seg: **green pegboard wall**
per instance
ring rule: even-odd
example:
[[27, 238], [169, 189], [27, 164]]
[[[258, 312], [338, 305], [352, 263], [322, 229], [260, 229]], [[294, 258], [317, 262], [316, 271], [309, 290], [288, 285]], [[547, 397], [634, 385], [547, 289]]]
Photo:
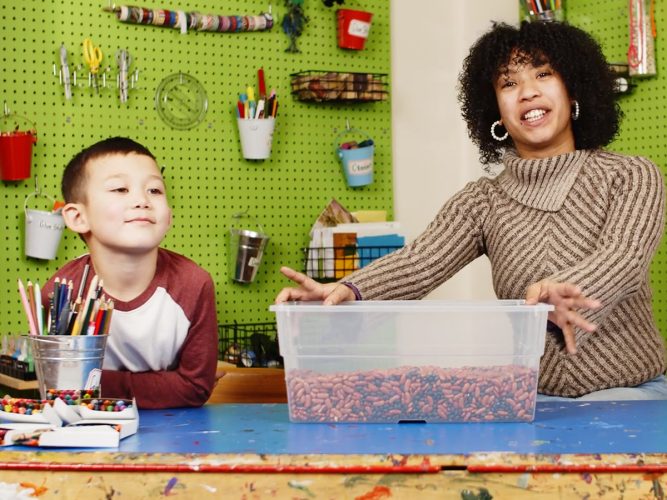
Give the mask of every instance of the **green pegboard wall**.
[[[320, 0], [305, 0], [305, 11], [309, 21], [297, 44], [302, 53], [285, 53], [289, 41], [279, 25], [286, 8], [282, 0], [273, 4], [274, 27], [271, 31], [244, 33], [211, 33], [190, 31], [183, 36], [175, 29], [122, 23], [101, 8], [109, 6], [107, 1], [19, 2], [0, 0], [2, 48], [0, 98], [15, 113], [35, 120], [39, 138], [33, 152], [32, 173], [38, 177], [42, 191], [58, 197], [62, 168], [77, 151], [103, 138], [118, 135], [129, 136], [149, 147], [163, 166], [175, 222], [162, 246], [191, 257], [212, 274], [216, 287], [219, 323], [273, 321], [268, 309], [278, 291], [288, 283], [278, 271], [281, 264], [301, 269], [301, 248], [307, 244], [310, 225], [333, 196], [351, 210], [386, 209], [392, 216], [391, 102], [323, 104], [295, 101], [290, 94], [289, 73], [305, 70], [329, 70], [381, 73], [390, 73], [389, 1], [365, 0], [361, 6], [351, 0], [347, 8], [363, 8], [374, 13], [370, 35], [363, 51], [345, 51], [336, 46], [335, 9], [326, 8]], [[33, 180], [0, 183], [2, 206], [2, 235], [0, 265], [0, 334], [27, 331], [16, 285], [17, 277], [45, 282], [64, 263], [86, 251], [77, 235], [66, 231], [55, 261], [38, 261], [24, 257], [23, 201], [34, 189]], [[106, 64], [115, 68], [114, 54], [119, 47], [128, 49], [140, 76], [137, 90], [130, 91], [128, 104], [120, 105], [116, 90], [104, 90], [98, 95], [86, 87], [75, 89], [73, 101], [65, 101], [63, 90], [52, 71], [61, 42], [68, 48], [70, 69], [82, 64], [82, 41], [88, 37], [103, 49]], [[276, 88], [280, 101], [271, 159], [261, 163], [242, 160], [234, 110], [239, 92], [256, 83], [257, 68], [265, 69], [268, 90]], [[162, 78], [180, 71], [194, 75], [206, 88], [210, 105], [205, 120], [194, 129], [176, 132], [163, 123], [154, 109], [155, 90]], [[271, 237], [255, 282], [248, 285], [232, 283], [227, 272], [228, 230], [233, 214], [248, 209]], [[366, 131], [376, 141], [374, 184], [356, 189], [348, 188], [333, 150], [333, 141], [348, 120], [353, 127]], [[225, 15], [255, 15], [268, 10], [268, 3], [253, 1], [164, 1], [135, 2], [131, 5]], [[79, 72], [79, 84], [87, 80], [85, 68]]]
[[[620, 105], [625, 115], [618, 138], [610, 145], [609, 149], [628, 154], [637, 154], [647, 157], [661, 167], [664, 175], [667, 171], [667, 119], [667, 47], [659, 42], [667, 35], [667, 10], [664, 2], [655, 1], [655, 19], [657, 28], [656, 55], [657, 76], [636, 80], [637, 85], [632, 94], [620, 98]], [[609, 62], [626, 62], [629, 37], [628, 32], [628, 2], [624, 0], [566, 0], [566, 17], [570, 23], [588, 31], [601, 43], [605, 56]], [[659, 329], [667, 338], [667, 238], [663, 238], [661, 245], [651, 267], [651, 285], [653, 292], [653, 303]]]

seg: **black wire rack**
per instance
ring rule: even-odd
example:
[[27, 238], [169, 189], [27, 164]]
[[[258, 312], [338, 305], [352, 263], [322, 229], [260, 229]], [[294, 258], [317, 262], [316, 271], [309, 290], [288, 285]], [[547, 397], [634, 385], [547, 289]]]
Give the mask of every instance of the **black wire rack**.
[[219, 350], [218, 354], [219, 360], [225, 361], [240, 367], [271, 367], [276, 368], [283, 367], [283, 359], [279, 352], [277, 331], [275, 322], [257, 323], [246, 323], [242, 324], [236, 323], [218, 325], [219, 341]]
[[403, 246], [363, 246], [350, 245], [346, 246], [321, 247], [315, 248], [310, 247], [302, 248], [303, 256], [303, 267], [302, 272], [317, 281], [323, 283], [336, 281], [357, 270], [375, 260], [402, 247]]
[[26, 361], [22, 361], [7, 355], [0, 355], [0, 373], [7, 375], [13, 378], [28, 381], [37, 379], [34, 367], [34, 365]]
[[387, 81], [387, 74], [381, 73], [371, 73], [324, 71], [307, 70], [291, 74], [291, 92], [298, 99], [304, 101], [354, 101], [358, 102], [383, 101], [388, 98]]

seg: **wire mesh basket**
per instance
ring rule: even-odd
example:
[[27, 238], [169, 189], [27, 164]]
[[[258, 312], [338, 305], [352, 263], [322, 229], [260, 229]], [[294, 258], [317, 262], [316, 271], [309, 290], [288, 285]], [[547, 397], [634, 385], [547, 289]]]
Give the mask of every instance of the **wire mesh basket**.
[[345, 246], [320, 247], [316, 248], [302, 248], [304, 256], [303, 272], [315, 280], [323, 283], [336, 281], [357, 270], [367, 265], [371, 262], [402, 247], [403, 246], [366, 246], [349, 245]]
[[342, 72], [308, 70], [291, 74], [291, 92], [298, 99], [304, 101], [355, 101], [360, 102], [385, 101], [388, 97], [386, 74], [376, 73]]
[[36, 380], [36, 372], [32, 361], [22, 361], [7, 355], [0, 355], [0, 373], [16, 379], [25, 380], [27, 381]]
[[218, 356], [220, 360], [242, 367], [263, 367], [276, 368], [283, 367], [283, 359], [279, 352], [277, 331], [275, 322], [259, 323], [249, 323], [241, 324], [235, 323], [218, 325], [219, 341], [219, 349]]

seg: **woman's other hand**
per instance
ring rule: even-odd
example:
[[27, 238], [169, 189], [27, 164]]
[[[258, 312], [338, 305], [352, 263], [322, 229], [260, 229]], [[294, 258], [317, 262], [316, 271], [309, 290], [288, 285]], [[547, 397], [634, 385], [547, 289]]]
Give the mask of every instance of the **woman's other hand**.
[[554, 323], [562, 330], [567, 351], [571, 354], [576, 354], [576, 342], [574, 328], [578, 327], [587, 332], [593, 332], [598, 326], [588, 321], [577, 311], [583, 309], [596, 309], [600, 307], [601, 303], [584, 295], [579, 287], [571, 283], [561, 283], [548, 280], [543, 280], [528, 286], [525, 299], [527, 305], [533, 305], [539, 302], [547, 303], [555, 306], [555, 310], [548, 313], [548, 319]]
[[287, 267], [281, 267], [280, 271], [285, 276], [299, 285], [297, 288], [289, 287], [283, 288], [276, 298], [275, 303], [277, 304], [289, 301], [323, 301], [325, 305], [333, 305], [345, 301], [355, 301], [355, 293], [348, 287], [339, 283], [333, 283], [321, 284], [304, 274]]

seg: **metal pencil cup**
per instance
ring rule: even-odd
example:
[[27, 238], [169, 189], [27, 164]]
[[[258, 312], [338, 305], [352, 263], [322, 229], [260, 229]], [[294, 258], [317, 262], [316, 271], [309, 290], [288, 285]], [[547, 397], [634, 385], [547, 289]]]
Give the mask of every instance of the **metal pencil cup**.
[[65, 390], [100, 389], [101, 372], [108, 335], [89, 335], [73, 336], [59, 335], [41, 336], [29, 335], [29, 339], [31, 344], [41, 398], [46, 400], [49, 389]]

